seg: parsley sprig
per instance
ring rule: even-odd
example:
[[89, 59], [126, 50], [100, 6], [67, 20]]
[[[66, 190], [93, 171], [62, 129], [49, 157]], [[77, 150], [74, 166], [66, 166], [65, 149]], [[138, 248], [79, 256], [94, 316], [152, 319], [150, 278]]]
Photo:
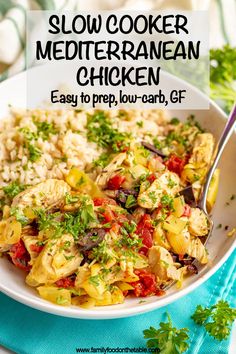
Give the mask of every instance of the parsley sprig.
[[224, 108], [228, 113], [230, 111], [236, 98], [236, 88], [235, 84], [236, 76], [236, 47], [233, 48], [226, 44], [223, 48], [211, 49], [210, 52], [210, 60], [211, 64], [210, 69], [210, 78], [211, 98], [215, 99], [219, 99], [223, 102]]
[[233, 323], [236, 318], [236, 309], [230, 307], [227, 301], [221, 300], [218, 303], [208, 308], [204, 308], [200, 305], [198, 305], [194, 313], [191, 318], [193, 319], [195, 323], [199, 324], [204, 326], [209, 335], [220, 341], [228, 338]]
[[168, 322], [160, 322], [160, 328], [158, 329], [151, 327], [143, 331], [145, 339], [148, 339], [147, 344], [147, 348], [155, 348], [159, 350], [158, 352], [162, 354], [178, 354], [183, 353], [187, 350], [189, 346], [187, 342], [189, 338], [188, 333], [189, 330], [186, 328], [177, 329], [176, 327], [173, 327], [171, 319], [169, 314], [167, 313]]

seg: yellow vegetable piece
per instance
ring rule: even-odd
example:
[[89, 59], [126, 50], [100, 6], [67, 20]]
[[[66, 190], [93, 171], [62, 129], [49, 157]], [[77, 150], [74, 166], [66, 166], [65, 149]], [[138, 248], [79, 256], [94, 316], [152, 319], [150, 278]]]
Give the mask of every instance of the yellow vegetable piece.
[[35, 219], [36, 217], [36, 216], [32, 208], [30, 207], [26, 207], [23, 212], [24, 212], [24, 215], [29, 219]]
[[63, 253], [61, 252], [57, 252], [54, 256], [52, 262], [52, 266], [57, 269], [58, 269], [64, 266], [67, 262], [67, 261]]
[[102, 197], [103, 195], [96, 184], [92, 181], [88, 175], [82, 171], [75, 167], [71, 169], [69, 173], [66, 177], [66, 181], [72, 188], [77, 190], [83, 193], [89, 194], [92, 197]]
[[134, 286], [132, 286], [128, 283], [120, 281], [116, 282], [115, 285], [122, 291], [126, 291], [135, 289], [132, 287]]
[[44, 299], [61, 306], [67, 306], [71, 305], [71, 294], [69, 290], [65, 289], [59, 289], [55, 287], [51, 286], [41, 286], [37, 288], [38, 291], [40, 296]]
[[128, 170], [131, 175], [132, 176], [134, 180], [136, 180], [142, 176], [142, 175], [146, 175], [149, 171], [149, 170], [140, 164], [136, 164], [138, 165], [135, 165]]
[[111, 305], [112, 303], [112, 295], [110, 291], [105, 291], [102, 298], [100, 299], [96, 299], [95, 304], [95, 306], [102, 306]]
[[190, 241], [190, 235], [188, 231], [187, 230], [183, 230], [182, 232], [178, 234], [169, 232], [167, 234], [167, 238], [172, 249], [174, 253], [181, 255], [183, 255], [186, 253], [187, 253]]
[[173, 215], [171, 215], [164, 221], [163, 226], [163, 227], [166, 231], [177, 234], [181, 233], [181, 232], [186, 227], [187, 221], [176, 217]]
[[114, 287], [111, 294], [112, 296], [112, 304], [119, 304], [124, 302], [124, 297], [123, 293], [118, 287]]
[[135, 163], [140, 165], [145, 166], [147, 165], [147, 157], [145, 157], [145, 152], [144, 148], [140, 148], [139, 146], [135, 146], [134, 151], [134, 159]]
[[101, 264], [100, 266], [97, 262], [96, 264], [94, 264], [90, 267], [91, 275], [91, 276], [95, 276], [98, 275], [101, 269]]
[[108, 291], [105, 291], [102, 298], [100, 299], [96, 299], [95, 305], [98, 306], [105, 306], [110, 305], [119, 304], [124, 302], [124, 297], [123, 293], [118, 287], [114, 286], [112, 290], [112, 292]]
[[219, 182], [220, 174], [220, 170], [218, 169], [216, 169], [212, 178], [209, 188], [207, 196], [207, 207], [208, 211], [211, 211], [215, 203], [218, 192]]
[[80, 288], [82, 284], [85, 280], [87, 280], [90, 275], [91, 274], [89, 269], [88, 268], [87, 264], [84, 265], [78, 268], [77, 274], [75, 282], [75, 286], [76, 288]]
[[168, 250], [170, 249], [170, 245], [167, 239], [164, 231], [161, 226], [162, 225], [157, 225], [159, 226], [155, 227], [153, 234], [153, 240], [155, 245], [163, 247], [167, 249]]
[[[147, 267], [148, 265], [148, 263], [146, 257], [143, 256], [137, 253], [135, 253], [135, 258], [133, 260], [133, 268], [138, 269], [142, 269]], [[132, 273], [133, 275], [133, 272]]]
[[85, 309], [89, 309], [94, 307], [95, 305], [96, 300], [91, 298], [90, 297], [86, 295], [87, 296], [77, 296], [73, 298], [72, 299], [72, 305], [81, 307]]
[[5, 219], [9, 218], [10, 216], [10, 207], [7, 205], [6, 204], [3, 208], [3, 214], [2, 218]]
[[22, 229], [21, 223], [17, 221], [14, 217], [11, 217], [5, 221], [3, 221], [1, 222], [0, 231], [0, 238], [1, 242], [4, 242], [8, 244], [14, 244], [18, 242], [20, 240]]
[[103, 293], [105, 292], [106, 288], [106, 284], [102, 280], [97, 277], [99, 276], [92, 276], [94, 277], [90, 277], [81, 284], [81, 286], [87, 293], [90, 297], [97, 299], [102, 299], [103, 297]]
[[181, 197], [174, 198], [173, 204], [174, 210], [173, 215], [177, 217], [181, 217], [183, 215], [184, 211], [185, 207], [184, 209], [185, 203], [184, 198], [183, 196], [179, 196]]

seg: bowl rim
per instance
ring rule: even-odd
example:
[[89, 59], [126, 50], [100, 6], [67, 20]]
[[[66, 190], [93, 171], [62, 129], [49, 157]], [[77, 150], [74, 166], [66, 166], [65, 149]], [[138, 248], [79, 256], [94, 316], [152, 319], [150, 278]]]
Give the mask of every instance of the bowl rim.
[[[91, 319], [96, 320], [121, 318], [133, 316], [152, 311], [169, 304], [181, 298], [194, 290], [211, 277], [222, 265], [236, 248], [236, 238], [230, 247], [218, 262], [197, 280], [167, 297], [159, 297], [157, 301], [149, 303], [145, 303], [125, 309], [117, 309], [113, 307], [108, 310], [99, 309], [99, 310], [80, 309], [76, 311], [70, 307], [58, 306], [40, 298], [28, 298], [25, 295], [17, 293], [17, 291], [10, 289], [6, 286], [2, 285], [0, 280], [0, 291], [11, 298], [23, 304], [35, 309], [48, 313], [65, 317], [69, 317], [81, 319]], [[0, 87], [6, 86], [11, 82], [23, 80], [23, 84], [26, 77], [26, 70], [0, 83]], [[219, 113], [222, 119], [226, 120], [227, 116], [223, 110], [213, 101], [206, 96], [209, 102], [209, 108], [211, 107]]]

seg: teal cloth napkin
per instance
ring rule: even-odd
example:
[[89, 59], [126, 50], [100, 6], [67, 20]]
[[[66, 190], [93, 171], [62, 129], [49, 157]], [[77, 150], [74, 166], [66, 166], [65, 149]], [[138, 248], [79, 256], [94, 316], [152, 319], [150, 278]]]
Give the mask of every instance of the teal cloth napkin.
[[204, 284], [188, 295], [166, 307], [141, 315], [133, 317], [114, 320], [105, 320], [101, 321], [70, 319], [48, 314], [32, 309], [14, 301], [0, 293], [0, 343], [4, 346], [20, 354], [53, 354], [76, 353], [76, 348], [105, 347], [115, 348], [119, 347], [123, 348], [127, 347], [134, 348], [145, 347], [145, 342], [142, 331], [150, 326], [154, 326], [158, 327], [159, 322], [166, 320], [166, 310], [170, 313], [175, 326], [180, 327], [188, 327], [190, 330], [190, 348], [187, 354], [228, 354], [229, 340], [219, 342], [208, 336], [205, 331], [201, 327], [194, 324], [190, 317], [194, 311], [197, 304], [208, 306], [215, 303], [220, 299], [226, 299], [232, 306], [236, 307], [236, 250], [219, 270]]

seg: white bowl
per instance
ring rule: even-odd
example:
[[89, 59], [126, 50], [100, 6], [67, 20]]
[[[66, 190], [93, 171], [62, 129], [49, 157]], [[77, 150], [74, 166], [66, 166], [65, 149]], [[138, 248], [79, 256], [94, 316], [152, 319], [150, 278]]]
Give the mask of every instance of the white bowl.
[[[89, 319], [107, 319], [125, 317], [135, 315], [162, 307], [176, 300], [197, 288], [201, 284], [214, 274], [226, 260], [234, 249], [236, 244], [235, 237], [227, 237], [227, 231], [223, 230], [226, 224], [230, 229], [236, 226], [235, 210], [236, 204], [236, 200], [232, 201], [227, 207], [225, 202], [229, 201], [231, 195], [236, 193], [235, 181], [236, 171], [236, 164], [234, 163], [236, 156], [236, 138], [235, 133], [227, 145], [220, 164], [221, 172], [219, 192], [217, 202], [213, 211], [213, 219], [215, 223], [215, 228], [207, 246], [209, 252], [210, 262], [205, 266], [201, 268], [198, 274], [186, 279], [182, 289], [178, 290], [174, 287], [168, 290], [165, 296], [145, 298], [145, 303], [139, 303], [140, 298], [129, 299], [123, 304], [105, 307], [98, 307], [93, 309], [87, 310], [77, 307], [62, 307], [48, 302], [40, 298], [37, 294], [35, 290], [27, 286], [24, 281], [24, 273], [19, 270], [14, 266], [5, 258], [0, 258], [0, 290], [7, 295], [16, 300], [24, 304], [43, 311], [69, 317]], [[9, 104], [16, 107], [26, 107], [26, 74], [22, 73], [0, 84], [0, 119], [4, 117], [8, 114]], [[224, 126], [226, 117], [221, 109], [211, 102], [209, 110], [198, 110], [171, 111], [171, 116], [175, 116], [184, 120], [190, 114], [194, 114], [202, 126], [211, 132], [218, 138]], [[221, 229], [215, 229], [218, 224], [224, 225]]]

